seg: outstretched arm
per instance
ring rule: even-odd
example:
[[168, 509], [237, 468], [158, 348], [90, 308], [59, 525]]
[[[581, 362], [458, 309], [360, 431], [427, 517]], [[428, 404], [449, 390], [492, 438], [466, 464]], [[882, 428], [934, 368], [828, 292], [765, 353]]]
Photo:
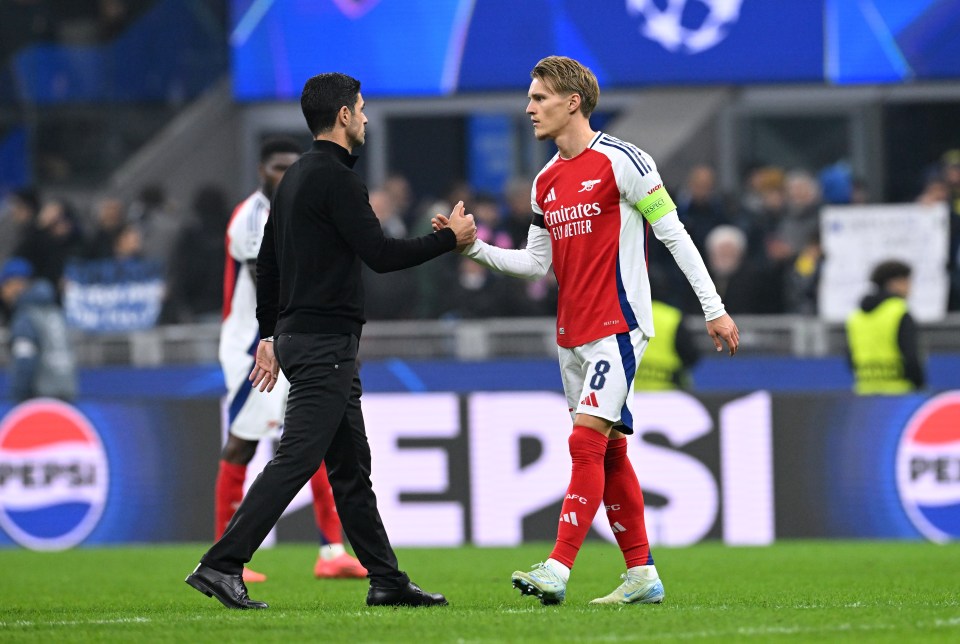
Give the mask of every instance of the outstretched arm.
[[[475, 241], [460, 252], [466, 256], [491, 269], [511, 276], [529, 279], [536, 279], [546, 275], [552, 262], [552, 252], [548, 230], [532, 224], [529, 229], [527, 243], [525, 249], [505, 249], [490, 245], [480, 240]], [[448, 218], [439, 214], [432, 219], [432, 224], [435, 231], [448, 227]]]

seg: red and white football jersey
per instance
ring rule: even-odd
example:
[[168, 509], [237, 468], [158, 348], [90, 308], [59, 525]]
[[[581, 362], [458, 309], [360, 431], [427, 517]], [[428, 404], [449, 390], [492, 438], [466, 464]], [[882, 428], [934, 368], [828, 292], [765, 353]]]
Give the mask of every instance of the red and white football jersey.
[[550, 234], [553, 264], [559, 287], [557, 337], [559, 346], [575, 347], [606, 336], [639, 328], [648, 338], [653, 336], [650, 288], [646, 268], [644, 218], [652, 222], [675, 210], [654, 163], [648, 155], [632, 145], [600, 132], [582, 153], [571, 159], [554, 156], [536, 177], [532, 189], [533, 224], [543, 226]]
[[226, 262], [224, 274], [224, 306], [219, 348], [219, 356], [230, 389], [231, 381], [245, 378], [249, 372], [249, 365], [259, 339], [259, 327], [256, 316], [256, 285], [247, 267], [248, 263], [257, 258], [270, 208], [269, 199], [258, 190], [238, 205], [231, 217], [226, 234]]

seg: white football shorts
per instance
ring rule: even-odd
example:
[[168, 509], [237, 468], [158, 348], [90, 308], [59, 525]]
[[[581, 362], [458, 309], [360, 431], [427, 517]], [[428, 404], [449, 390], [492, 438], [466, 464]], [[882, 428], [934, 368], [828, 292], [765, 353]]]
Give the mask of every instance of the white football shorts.
[[261, 392], [253, 386], [248, 377], [253, 367], [253, 357], [244, 354], [243, 359], [229, 360], [230, 364], [222, 364], [228, 393], [222, 400], [222, 417], [224, 425], [229, 433], [239, 438], [254, 441], [278, 437], [283, 423], [283, 416], [290, 385], [282, 372], [272, 392]]
[[578, 413], [595, 416], [611, 421], [621, 433], [629, 434], [633, 432], [633, 417], [634, 381], [636, 369], [648, 344], [648, 339], [638, 328], [629, 332], [608, 336], [574, 348], [558, 347], [559, 362], [564, 390], [572, 418]]

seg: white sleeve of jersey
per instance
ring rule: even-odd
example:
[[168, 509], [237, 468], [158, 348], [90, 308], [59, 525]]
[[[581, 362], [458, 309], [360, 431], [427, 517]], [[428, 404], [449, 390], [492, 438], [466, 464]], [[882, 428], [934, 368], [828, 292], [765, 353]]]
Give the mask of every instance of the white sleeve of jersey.
[[624, 199], [629, 203], [635, 206], [656, 192], [663, 189], [663, 181], [652, 158], [638, 149], [631, 146], [631, 152], [625, 154], [632, 163], [617, 163], [613, 169], [622, 171], [616, 173], [618, 186]]
[[477, 262], [494, 270], [511, 276], [532, 279], [543, 277], [548, 271], [552, 262], [552, 251], [549, 231], [538, 226], [531, 225], [528, 231], [527, 243], [525, 249], [505, 249], [490, 245], [480, 240], [476, 241], [462, 253]]
[[537, 179], [539, 179], [539, 174], [532, 183], [531, 190], [531, 208], [534, 213], [538, 215], [543, 215], [543, 210], [539, 205], [536, 200], [536, 191]]
[[725, 310], [722, 301], [699, 253], [682, 223], [681, 223], [675, 210], [650, 223], [657, 238], [666, 245], [691, 285], [698, 297], [707, 321], [723, 316]]
[[253, 198], [242, 205], [241, 209], [233, 219], [228, 228], [228, 251], [231, 257], [237, 261], [244, 262], [256, 260], [263, 237], [263, 227], [266, 218], [263, 205]]
[[655, 163], [649, 155], [630, 143], [602, 134], [595, 147], [609, 157], [622, 199], [639, 212], [651, 224], [675, 209], [674, 202], [665, 188]]

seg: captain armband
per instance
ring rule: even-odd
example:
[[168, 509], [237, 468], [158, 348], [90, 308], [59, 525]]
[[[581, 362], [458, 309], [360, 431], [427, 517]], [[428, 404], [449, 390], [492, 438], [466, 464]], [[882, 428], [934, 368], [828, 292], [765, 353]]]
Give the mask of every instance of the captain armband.
[[676, 210], [676, 206], [672, 199], [664, 187], [660, 185], [650, 194], [635, 204], [635, 207], [646, 220], [652, 224], [670, 212]]

